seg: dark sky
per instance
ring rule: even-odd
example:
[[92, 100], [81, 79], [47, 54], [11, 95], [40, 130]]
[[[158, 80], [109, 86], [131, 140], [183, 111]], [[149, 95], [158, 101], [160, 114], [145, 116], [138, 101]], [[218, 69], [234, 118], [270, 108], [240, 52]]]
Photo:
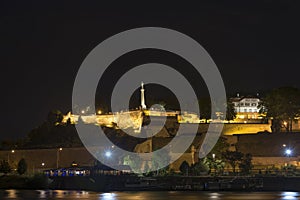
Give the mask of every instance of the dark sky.
[[[77, 4], [71, 1], [67, 2], [60, 1], [49, 3], [51, 1], [9, 1], [0, 3], [0, 55], [1, 77], [1, 116], [0, 139], [23, 136], [36, 126], [40, 125], [45, 119], [49, 110], [56, 109], [66, 112], [71, 109], [71, 99], [73, 83], [78, 69], [87, 54], [98, 44], [110, 36], [128, 29], [147, 26], [153, 26], [169, 28], [185, 33], [199, 42], [209, 53], [217, 65], [223, 77], [228, 94], [236, 93], [241, 91], [254, 93], [280, 86], [291, 86], [300, 87], [299, 75], [300, 53], [300, 6], [294, 1], [283, 0], [279, 1], [264, 0], [247, 2], [231, 1], [224, 3], [209, 1], [199, 4], [159, 4], [155, 3], [126, 5], [122, 4], [108, 5], [101, 3], [84, 2]], [[139, 62], [132, 61], [133, 64], [138, 64], [144, 59], [150, 59], [145, 56], [138, 58]], [[167, 55], [164, 62], [168, 63]], [[157, 55], [154, 60], [159, 60]], [[121, 75], [115, 74], [116, 78]]]

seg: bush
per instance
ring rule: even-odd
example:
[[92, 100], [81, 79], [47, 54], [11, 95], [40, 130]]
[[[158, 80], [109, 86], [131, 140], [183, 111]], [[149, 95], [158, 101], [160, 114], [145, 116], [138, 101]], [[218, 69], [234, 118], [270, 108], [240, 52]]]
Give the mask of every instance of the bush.
[[18, 164], [17, 171], [19, 175], [20, 175], [24, 174], [27, 170], [27, 164], [24, 158], [22, 158], [19, 162]]
[[188, 161], [183, 161], [182, 164], [181, 163], [179, 170], [180, 168], [181, 173], [187, 176], [188, 176], [188, 172], [190, 167], [188, 163], [186, 162]]
[[11, 172], [11, 168], [8, 162], [4, 160], [2, 160], [0, 164], [0, 172], [1, 172], [5, 174], [10, 173]]

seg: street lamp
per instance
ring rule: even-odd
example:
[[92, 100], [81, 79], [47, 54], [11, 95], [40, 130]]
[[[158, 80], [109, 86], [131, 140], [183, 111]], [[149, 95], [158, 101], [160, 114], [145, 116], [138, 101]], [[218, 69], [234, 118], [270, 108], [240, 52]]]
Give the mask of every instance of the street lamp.
[[291, 149], [287, 149], [286, 148], [285, 153], [288, 157], [288, 161], [287, 166], [291, 165], [290, 164], [290, 160], [291, 162], [290, 157], [292, 154], [293, 153]]
[[105, 154], [106, 157], [109, 158], [110, 158], [112, 154], [111, 151], [106, 151]]
[[12, 153], [12, 154], [16, 152], [13, 150], [10, 151], [12, 152], [8, 152], [7, 157], [7, 161], [9, 164], [10, 160], [10, 153]]
[[286, 151], [285, 152], [288, 157], [290, 157], [291, 153], [292, 155], [292, 150], [290, 149], [286, 149]]
[[213, 157], [212, 163], [213, 165], [214, 175], [216, 175], [216, 165], [215, 158], [215, 154], [212, 154], [212, 159]]
[[57, 149], [57, 154], [56, 159], [57, 157], [56, 162], [56, 167], [58, 170], [59, 165], [59, 161], [60, 157], [59, 159], [60, 155], [60, 151], [62, 151], [62, 148], [58, 148], [60, 149]]

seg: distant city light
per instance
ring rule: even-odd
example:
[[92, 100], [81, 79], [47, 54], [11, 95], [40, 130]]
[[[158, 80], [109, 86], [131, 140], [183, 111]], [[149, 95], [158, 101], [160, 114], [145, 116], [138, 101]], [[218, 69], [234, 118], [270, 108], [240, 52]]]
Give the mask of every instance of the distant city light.
[[59, 148], [59, 151], [62, 151], [62, 148]]
[[44, 163], [40, 164], [43, 166], [46, 164]]
[[285, 152], [288, 156], [292, 154], [292, 150], [291, 149], [287, 149]]
[[284, 147], [286, 147], [286, 144], [281, 145]]
[[110, 158], [112, 154], [111, 151], [106, 151], [105, 154], [105, 156], [109, 158], [109, 156]]
[[97, 110], [99, 111], [97, 112], [99, 115], [103, 113], [102, 112], [101, 110]]
[[16, 151], [13, 150], [10, 152], [14, 153]]

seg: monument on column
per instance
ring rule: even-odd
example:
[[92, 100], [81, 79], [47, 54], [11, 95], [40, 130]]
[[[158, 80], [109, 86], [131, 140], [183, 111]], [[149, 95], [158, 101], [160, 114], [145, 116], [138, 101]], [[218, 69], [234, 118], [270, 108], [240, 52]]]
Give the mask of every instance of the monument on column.
[[141, 93], [141, 107], [142, 109], [146, 109], [145, 101], [144, 90], [145, 92], [144, 88], [144, 84], [145, 83], [141, 82], [141, 91], [140, 89]]

